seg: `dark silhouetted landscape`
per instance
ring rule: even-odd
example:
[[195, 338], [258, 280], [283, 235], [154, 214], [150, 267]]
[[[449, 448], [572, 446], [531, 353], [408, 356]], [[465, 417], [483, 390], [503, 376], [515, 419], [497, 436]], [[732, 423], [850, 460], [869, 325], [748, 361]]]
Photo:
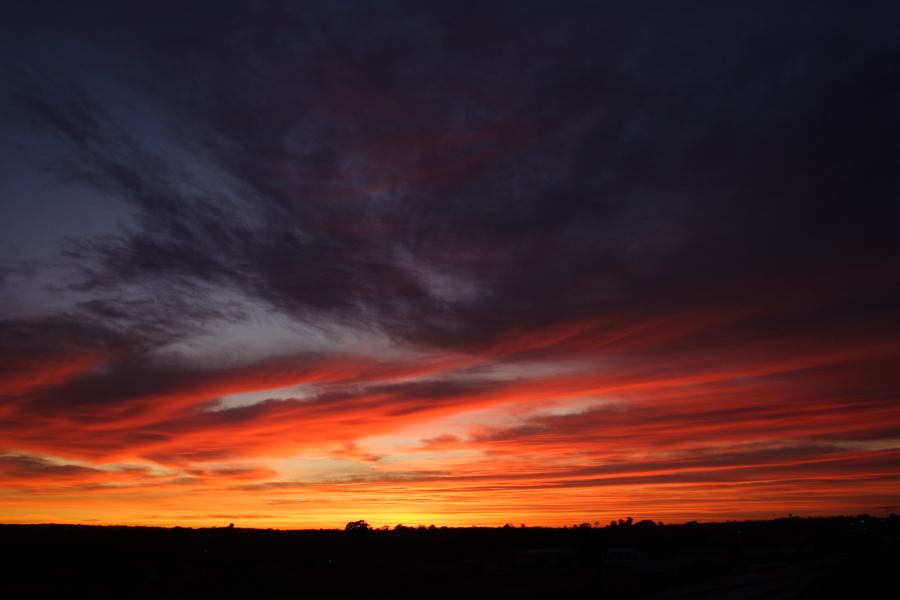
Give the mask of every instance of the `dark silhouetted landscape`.
[[167, 598], [537, 598], [663, 598], [788, 599], [888, 597], [900, 559], [900, 516], [886, 517], [783, 518], [774, 520], [672, 525], [624, 519], [605, 526], [589, 523], [563, 528], [506, 526], [501, 528], [393, 527], [372, 530], [364, 521], [349, 522], [345, 530], [262, 530], [229, 526], [203, 529], [64, 525], [0, 525], [3, 577], [6, 598], [66, 597]]

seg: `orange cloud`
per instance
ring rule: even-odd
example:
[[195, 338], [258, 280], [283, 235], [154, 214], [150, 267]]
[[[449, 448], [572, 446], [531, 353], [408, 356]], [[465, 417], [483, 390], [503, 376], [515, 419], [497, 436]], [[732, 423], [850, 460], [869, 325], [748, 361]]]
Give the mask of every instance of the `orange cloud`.
[[[17, 397], [0, 421], [7, 453], [0, 463], [0, 507], [12, 517], [39, 506], [58, 519], [67, 516], [65, 498], [83, 514], [104, 514], [111, 521], [174, 523], [187, 515], [190, 522], [209, 523], [216, 514], [268, 515], [257, 522], [280, 526], [333, 526], [360, 514], [373, 522], [503, 523], [514, 513], [520, 522], [555, 524], [632, 515], [657, 519], [758, 517], [784, 513], [862, 511], [893, 504], [900, 496], [896, 466], [900, 457], [900, 411], [890, 364], [900, 347], [891, 337], [874, 332], [831, 332], [800, 337], [760, 339], [744, 333], [741, 314], [706, 318], [670, 318], [641, 323], [592, 319], [515, 335], [482, 348], [414, 361], [382, 361], [336, 356], [291, 356], [239, 367], [196, 370], [179, 366], [138, 367], [126, 360], [72, 371], [63, 379], [46, 378]], [[305, 393], [236, 407], [220, 404], [217, 399], [235, 393], [283, 389], [301, 385]], [[187, 498], [208, 508], [190, 517]], [[735, 346], [723, 333], [748, 336]], [[331, 508], [306, 511], [318, 503]]]

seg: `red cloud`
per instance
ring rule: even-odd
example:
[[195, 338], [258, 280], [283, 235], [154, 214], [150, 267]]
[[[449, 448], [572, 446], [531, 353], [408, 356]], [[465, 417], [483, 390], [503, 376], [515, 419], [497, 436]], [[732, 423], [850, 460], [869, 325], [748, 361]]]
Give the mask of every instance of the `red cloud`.
[[[187, 495], [253, 512], [291, 503], [297, 492], [340, 506], [340, 515], [352, 515], [363, 507], [395, 506], [413, 497], [427, 498], [416, 508], [450, 522], [501, 522], [512, 511], [528, 522], [557, 523], [600, 517], [605, 509], [663, 519], [773, 515], [783, 511], [827, 513], [889, 504], [900, 496], [895, 467], [899, 458], [900, 416], [890, 364], [900, 347], [889, 336], [848, 332], [764, 340], [748, 335], [739, 318], [658, 319], [645, 323], [593, 319], [511, 337], [470, 352], [409, 362], [374, 361], [336, 355], [283, 357], [231, 369], [204, 369], [113, 361], [102, 369], [73, 371], [67, 380], [29, 389], [13, 401], [0, 421], [7, 455], [0, 485], [7, 489], [34, 490], [51, 506], [67, 486], [95, 498], [84, 506], [131, 506], [147, 495], [164, 494], [182, 509]], [[288, 479], [266, 461], [315, 455], [358, 465], [342, 476]], [[366, 440], [429, 427], [488, 408], [498, 421], [456, 427], [428, 437], [418, 447], [406, 441], [373, 451]], [[218, 405], [215, 398], [240, 392], [271, 390], [304, 384], [310, 393], [231, 409]], [[526, 366], [563, 356], [573, 367], [530, 372]], [[24, 452], [89, 461], [76, 465], [22, 457]], [[123, 461], [162, 466], [163, 471], [116, 466]], [[598, 399], [580, 409], [556, 410], [585, 397]], [[497, 365], [516, 366], [523, 368], [497, 372]], [[730, 335], [747, 335], [737, 346]], [[25, 501], [13, 494], [9, 507]]]

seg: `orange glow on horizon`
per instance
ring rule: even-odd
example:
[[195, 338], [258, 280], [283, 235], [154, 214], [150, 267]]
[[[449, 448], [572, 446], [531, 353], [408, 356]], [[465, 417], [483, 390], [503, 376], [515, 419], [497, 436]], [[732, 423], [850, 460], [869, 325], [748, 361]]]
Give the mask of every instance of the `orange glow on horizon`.
[[[232, 522], [248, 527], [331, 528], [362, 517], [373, 525], [563, 525], [633, 516], [669, 522], [866, 512], [897, 504], [900, 492], [900, 406], [892, 400], [888, 365], [900, 348], [890, 339], [812, 338], [804, 345], [746, 340], [739, 347], [725, 346], [710, 333], [723, 326], [720, 318], [688, 323], [674, 319], [647, 326], [585, 322], [505, 340], [486, 351], [424, 359], [419, 364], [346, 358], [284, 357], [238, 368], [200, 371], [174, 370], [153, 392], [74, 411], [52, 404], [57, 390], [105, 390], [116, 362], [97, 372], [86, 359], [63, 363], [81, 366], [64, 371], [53, 361], [40, 373], [5, 384], [3, 453], [0, 457], [0, 512], [3, 521], [209, 526]], [[232, 394], [289, 388], [312, 388], [312, 396], [274, 398], [231, 408], [216, 401]], [[534, 369], [534, 351], [556, 368]], [[41, 418], [28, 418], [26, 411], [42, 410]]]

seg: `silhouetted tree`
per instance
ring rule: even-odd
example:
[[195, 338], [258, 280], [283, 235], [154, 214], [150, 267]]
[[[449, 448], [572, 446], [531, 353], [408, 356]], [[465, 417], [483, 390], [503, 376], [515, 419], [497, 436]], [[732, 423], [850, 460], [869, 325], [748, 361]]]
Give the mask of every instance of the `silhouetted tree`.
[[633, 523], [633, 518], [629, 516], [625, 519], [618, 519], [618, 521], [611, 521], [610, 526], [613, 527], [630, 527]]
[[352, 521], [347, 523], [344, 531], [354, 533], [367, 531], [371, 531], [371, 526], [364, 520], [358, 520], [356, 521]]

